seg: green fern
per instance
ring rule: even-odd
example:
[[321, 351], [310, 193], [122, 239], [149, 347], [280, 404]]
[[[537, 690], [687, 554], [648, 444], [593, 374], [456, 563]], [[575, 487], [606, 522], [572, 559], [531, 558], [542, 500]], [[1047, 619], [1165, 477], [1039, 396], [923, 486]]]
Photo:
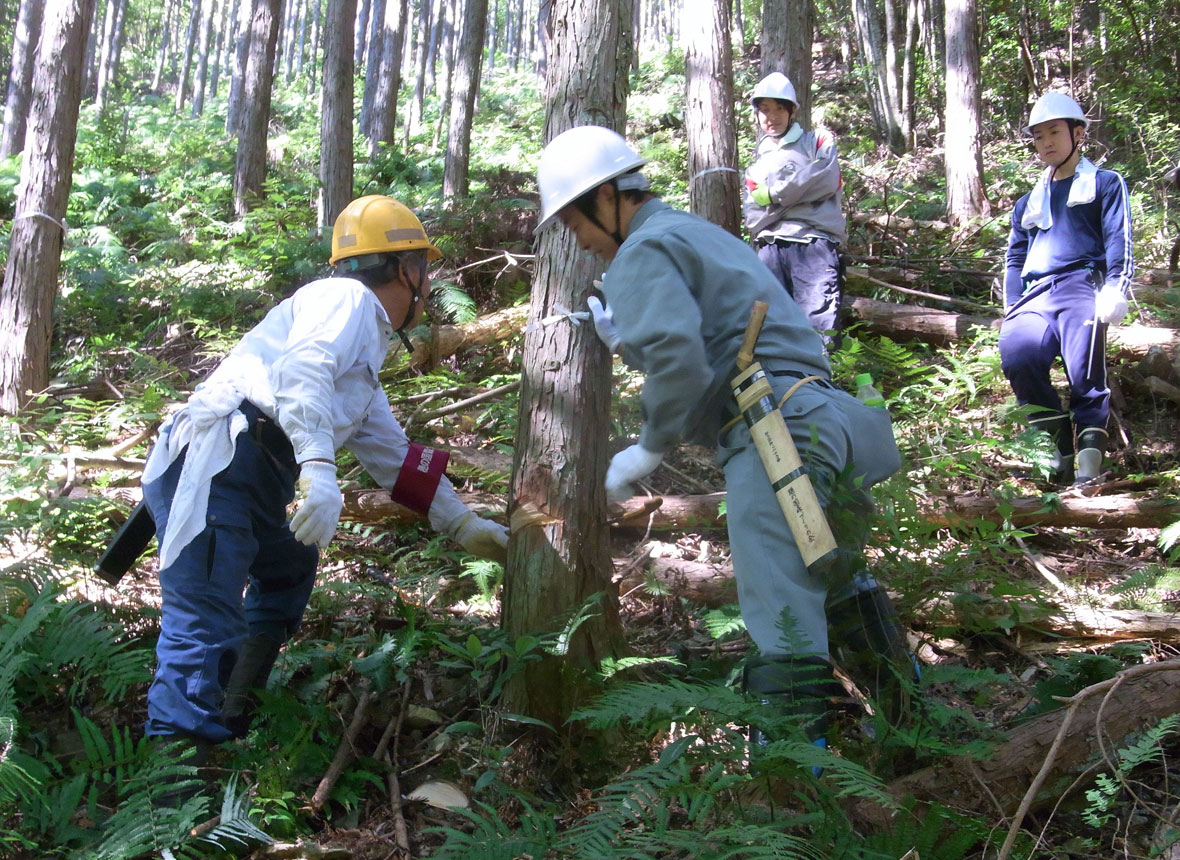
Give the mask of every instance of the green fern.
[[866, 858], [899, 858], [911, 851], [923, 860], [964, 860], [975, 847], [989, 838], [989, 828], [986, 823], [976, 818], [966, 816], [935, 803], [920, 813], [916, 811], [917, 803], [910, 797], [893, 818], [893, 825], [888, 833], [870, 835], [865, 839], [862, 856]]
[[1101, 773], [1095, 778], [1095, 788], [1085, 791], [1089, 805], [1083, 813], [1083, 819], [1095, 827], [1101, 828], [1115, 818], [1110, 811], [1122, 790], [1127, 777], [1136, 767], [1146, 764], [1164, 761], [1164, 740], [1180, 732], [1180, 715], [1174, 714], [1163, 719], [1146, 731], [1133, 743], [1118, 751], [1118, 759], [1115, 774]]

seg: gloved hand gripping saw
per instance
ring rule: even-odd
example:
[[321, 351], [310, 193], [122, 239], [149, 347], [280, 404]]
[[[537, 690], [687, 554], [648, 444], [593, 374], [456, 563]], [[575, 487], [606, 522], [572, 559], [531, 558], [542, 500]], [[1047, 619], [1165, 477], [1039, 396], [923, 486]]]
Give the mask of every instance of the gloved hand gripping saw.
[[836, 541], [780, 410], [782, 404], [803, 380], [790, 390], [780, 403], [775, 403], [772, 389], [760, 364], [754, 361], [754, 348], [768, 308], [767, 303], [756, 301], [735, 363], [740, 373], [730, 381], [739, 410], [748, 426], [756, 448], [804, 561], [812, 575], [824, 575], [838, 558]]

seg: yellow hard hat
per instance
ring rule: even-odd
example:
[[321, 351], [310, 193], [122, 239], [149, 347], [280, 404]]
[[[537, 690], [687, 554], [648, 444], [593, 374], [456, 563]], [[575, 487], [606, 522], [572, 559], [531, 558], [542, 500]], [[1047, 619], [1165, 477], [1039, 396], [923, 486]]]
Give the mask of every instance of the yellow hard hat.
[[384, 195], [370, 195], [352, 201], [337, 218], [334, 225], [330, 263], [334, 265], [343, 259], [372, 254], [393, 253], [415, 249], [426, 249], [428, 260], [433, 261], [441, 259], [443, 255], [429, 240], [420, 221], [412, 211], [400, 202]]

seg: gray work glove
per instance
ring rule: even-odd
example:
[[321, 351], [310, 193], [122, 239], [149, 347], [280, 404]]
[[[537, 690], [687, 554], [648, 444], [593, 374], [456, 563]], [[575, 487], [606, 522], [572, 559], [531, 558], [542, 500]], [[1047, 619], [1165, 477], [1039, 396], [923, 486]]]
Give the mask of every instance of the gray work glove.
[[613, 353], [617, 352], [621, 344], [621, 336], [617, 327], [613, 321], [613, 312], [609, 305], [604, 306], [601, 300], [596, 296], [590, 296], [587, 300], [587, 305], [592, 315], [596, 333], [600, 339], [607, 347], [609, 351]]
[[310, 460], [302, 463], [297, 488], [297, 500], [298, 508], [291, 521], [290, 527], [296, 539], [306, 545], [317, 545], [322, 549], [328, 545], [335, 533], [343, 505], [343, 497], [337, 482], [335, 464], [322, 461]]
[[608, 467], [605, 482], [608, 501], [621, 502], [630, 498], [633, 494], [631, 484], [651, 473], [662, 462], [663, 454], [652, 452], [638, 444], [634, 444], [614, 455]]

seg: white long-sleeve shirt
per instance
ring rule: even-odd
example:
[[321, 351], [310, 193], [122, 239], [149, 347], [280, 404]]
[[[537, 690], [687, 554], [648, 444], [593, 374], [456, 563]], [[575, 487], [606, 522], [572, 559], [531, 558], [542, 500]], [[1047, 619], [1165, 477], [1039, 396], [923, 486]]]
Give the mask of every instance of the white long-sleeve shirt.
[[[392, 489], [409, 450], [409, 440], [395, 417], [377, 377], [396, 332], [376, 295], [358, 280], [334, 277], [311, 282], [277, 305], [234, 348], [201, 386], [231, 386], [279, 425], [291, 441], [298, 464], [310, 459], [334, 460], [337, 449], [347, 447], [382, 488]], [[166, 565], [203, 526], [208, 494], [208, 481], [229, 463], [233, 446], [201, 446], [186, 427], [185, 408], [165, 424], [144, 473], [145, 484], [158, 477], [188, 444], [191, 456], [206, 448], [217, 452], [215, 462], [186, 464], [184, 471], [203, 481], [203, 487], [177, 487], [176, 499], [193, 496], [193, 508], [178, 512], [175, 499], [167, 535], [170, 545], [174, 531], [183, 544], [161, 548], [161, 565]], [[433, 529], [449, 534], [469, 511], [444, 475], [431, 505], [429, 519]], [[232, 410], [202, 434], [226, 434], [234, 426]]]

